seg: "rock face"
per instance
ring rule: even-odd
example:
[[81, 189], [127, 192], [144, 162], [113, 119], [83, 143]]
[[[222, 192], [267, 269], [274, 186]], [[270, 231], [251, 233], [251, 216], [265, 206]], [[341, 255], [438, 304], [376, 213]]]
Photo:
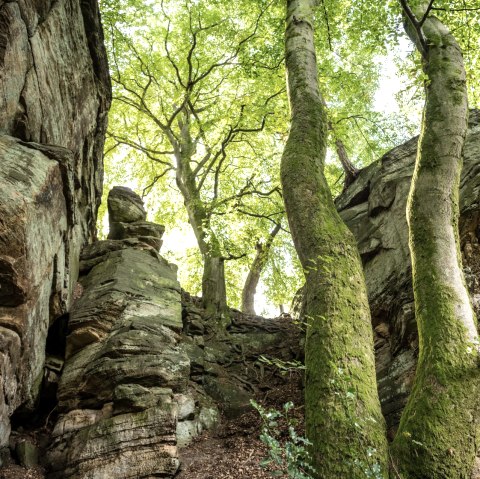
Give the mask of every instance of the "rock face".
[[146, 221], [146, 213], [141, 198], [130, 189], [126, 187], [116, 186], [109, 192], [108, 201], [109, 223], [110, 229], [108, 239], [120, 240], [134, 237], [150, 245], [158, 251], [160, 250], [162, 243], [161, 239], [165, 230], [164, 226]]
[[10, 429], [9, 417], [21, 405], [28, 409], [33, 406], [42, 382], [46, 337], [51, 322], [69, 310], [73, 289], [78, 273], [78, 257], [83, 244], [94, 239], [96, 215], [102, 188], [102, 154], [107, 112], [110, 100], [110, 85], [97, 4], [95, 0], [34, 1], [0, 2], [0, 188], [2, 192], [0, 199], [0, 448], [7, 443]]
[[[411, 278], [411, 269], [406, 218], [406, 203], [412, 177], [417, 145], [417, 137], [388, 152], [382, 159], [363, 170], [355, 181], [337, 200], [337, 208], [357, 239], [366, 277], [374, 329], [379, 393], [391, 438], [394, 433], [410, 391], [414, 377], [417, 357], [418, 341], [415, 319]], [[479, 259], [480, 191], [480, 112], [472, 111], [470, 118], [470, 126], [464, 150], [464, 163], [461, 182], [460, 207], [461, 211], [460, 232], [465, 272], [473, 303], [478, 316], [480, 301], [480, 263]]]
[[[88, 479], [173, 477], [179, 467], [178, 448], [186, 445], [203, 430], [213, 428], [219, 420], [219, 407], [226, 415], [239, 415], [248, 409], [250, 400], [268, 376], [270, 386], [284, 380], [275, 369], [258, 363], [258, 355], [263, 354], [292, 360], [299, 349], [299, 333], [292, 334], [294, 326], [287, 321], [269, 321], [262, 318], [249, 319], [234, 311], [230, 329], [219, 336], [215, 322], [185, 293], [182, 298], [175, 267], [166, 262], [142, 235], [143, 231], [129, 230], [129, 237], [96, 242], [83, 250], [80, 265], [79, 292], [71, 310], [66, 345], [66, 358], [57, 393], [58, 416], [49, 441], [46, 464], [50, 479]], [[115, 200], [109, 216], [114, 226], [119, 218], [127, 225], [144, 223], [143, 204], [138, 196], [128, 189], [114, 188], [108, 198]], [[163, 232], [163, 227], [149, 223], [150, 229]]]
[[102, 261], [81, 278], [83, 293], [72, 308], [66, 352], [67, 357], [58, 391], [58, 407], [61, 414], [54, 428], [52, 445], [49, 451], [49, 461], [52, 466], [51, 478], [105, 478], [114, 477], [131, 478], [150, 477], [159, 472], [170, 475], [177, 470], [176, 437], [177, 411], [173, 395], [183, 393], [187, 390], [190, 368], [189, 359], [179, 345], [182, 326], [181, 314], [180, 289], [175, 273], [165, 261], [148, 250], [128, 248], [112, 252], [107, 250]]

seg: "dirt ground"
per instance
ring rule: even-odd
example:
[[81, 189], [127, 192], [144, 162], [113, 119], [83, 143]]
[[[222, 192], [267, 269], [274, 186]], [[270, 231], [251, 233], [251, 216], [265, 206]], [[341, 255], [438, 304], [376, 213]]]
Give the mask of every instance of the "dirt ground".
[[[263, 479], [272, 478], [273, 468], [265, 469], [259, 464], [267, 455], [267, 448], [259, 439], [262, 426], [261, 418], [255, 410], [235, 419], [230, 420], [224, 419], [221, 426], [217, 431], [203, 434], [190, 445], [180, 452], [181, 468], [175, 479]], [[302, 395], [300, 389], [292, 385], [290, 387], [274, 390], [265, 401], [261, 401], [265, 407], [270, 408], [281, 409], [284, 403], [292, 401], [296, 406], [293, 413], [299, 424], [297, 431], [300, 435], [304, 435], [303, 426], [304, 413]], [[279, 475], [277, 470], [275, 476], [284, 479], [288, 478], [287, 474]]]
[[30, 469], [26, 469], [20, 466], [16, 465], [10, 465], [0, 469], [0, 479], [44, 479], [43, 469], [39, 468]]

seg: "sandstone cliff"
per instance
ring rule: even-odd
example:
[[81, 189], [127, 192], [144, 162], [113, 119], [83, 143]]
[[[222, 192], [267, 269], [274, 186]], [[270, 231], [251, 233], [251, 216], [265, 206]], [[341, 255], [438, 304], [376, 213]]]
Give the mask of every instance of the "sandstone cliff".
[[102, 154], [107, 113], [110, 101], [110, 83], [97, 4], [95, 0], [0, 1], [0, 177], [2, 193], [0, 203], [0, 447], [7, 443], [10, 429], [9, 416], [21, 406], [32, 410], [42, 381], [47, 332], [51, 323], [70, 309], [73, 287], [77, 279], [79, 253], [84, 244], [94, 239], [96, 214], [100, 199], [103, 173]]
[[[366, 278], [375, 336], [378, 386], [383, 410], [392, 438], [409, 394], [414, 376], [417, 356], [418, 342], [415, 319], [411, 278], [411, 269], [406, 218], [406, 203], [416, 155], [417, 137], [386, 153], [383, 158], [361, 171], [357, 179], [335, 202], [342, 217], [357, 238]], [[460, 196], [460, 232], [465, 272], [474, 307], [478, 315], [480, 311], [480, 263], [479, 259], [480, 213], [480, 112], [475, 110], [470, 113], [469, 129], [464, 149], [464, 163], [462, 174]]]

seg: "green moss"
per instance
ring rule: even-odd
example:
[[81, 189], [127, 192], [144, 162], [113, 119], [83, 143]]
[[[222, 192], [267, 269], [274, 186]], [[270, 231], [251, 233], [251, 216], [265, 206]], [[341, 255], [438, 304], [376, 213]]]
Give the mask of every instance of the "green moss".
[[[408, 208], [416, 318], [419, 332], [419, 356], [414, 386], [401, 420], [398, 432], [391, 449], [398, 470], [404, 479], [470, 479], [477, 448], [478, 427], [475, 423], [479, 405], [480, 378], [476, 345], [469, 343], [471, 334], [464, 322], [469, 320], [458, 313], [459, 307], [472, 308], [462, 303], [468, 296], [465, 290], [459, 294], [461, 287], [454, 278], [461, 278], [461, 262], [458, 233], [458, 192], [461, 161], [458, 140], [465, 136], [466, 122], [458, 119], [466, 110], [466, 94], [458, 47], [450, 51], [430, 49], [430, 62], [425, 68], [430, 80], [427, 90], [427, 100], [417, 161]], [[454, 244], [447, 243], [445, 232], [451, 227]], [[460, 269], [454, 274], [445, 274], [444, 268], [452, 268], [452, 263]], [[452, 249], [456, 252], [457, 258], [448, 258]], [[431, 205], [438, 205], [434, 213]], [[445, 118], [447, 112], [451, 117]]]

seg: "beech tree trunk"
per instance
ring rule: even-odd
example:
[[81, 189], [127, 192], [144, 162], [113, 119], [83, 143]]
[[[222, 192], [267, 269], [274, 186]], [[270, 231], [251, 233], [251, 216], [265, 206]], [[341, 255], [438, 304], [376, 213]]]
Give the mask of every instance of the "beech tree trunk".
[[212, 313], [220, 313], [225, 312], [227, 307], [226, 296], [225, 274], [224, 269], [224, 258], [220, 256], [204, 255], [204, 269], [202, 279], [202, 295], [203, 305], [206, 310]]
[[313, 445], [311, 449], [318, 479], [387, 477], [387, 447], [383, 417], [381, 413], [376, 384], [371, 321], [364, 277], [355, 239], [337, 213], [323, 172], [328, 130], [327, 118], [318, 85], [317, 68], [314, 44], [313, 15], [316, 2], [312, 0], [287, 0], [286, 59], [290, 103], [292, 115], [290, 132], [282, 158], [281, 175], [287, 214], [294, 242], [306, 275], [302, 318], [308, 322], [306, 344], [306, 433]]
[[359, 171], [353, 164], [350, 160], [344, 144], [341, 139], [335, 136], [335, 142], [336, 150], [337, 154], [342, 166], [345, 175], [344, 184], [344, 189], [351, 185], [358, 175]]
[[[461, 49], [447, 28], [436, 17], [430, 17], [417, 29], [411, 20], [406, 29], [422, 54], [425, 79], [426, 100], [415, 170], [407, 208], [412, 261], [416, 319], [419, 333], [419, 358], [413, 390], [403, 414], [398, 432], [393, 445], [393, 454], [399, 471], [405, 479], [415, 478], [470, 479], [478, 447], [479, 398], [480, 394], [478, 336], [475, 317], [470, 302], [462, 269], [458, 231], [459, 204], [459, 182], [462, 165], [462, 150], [467, 128], [468, 114], [466, 82]], [[426, 8], [417, 13], [421, 19]]]
[[196, 237], [203, 261], [202, 290], [202, 300], [204, 308], [213, 314], [226, 311], [227, 304], [224, 265], [224, 259], [221, 253], [220, 246], [214, 232], [208, 229], [208, 219], [203, 204], [200, 199], [195, 197], [195, 190], [191, 189], [192, 195], [188, 195], [184, 194], [185, 204], [188, 214], [190, 223]]
[[193, 230], [203, 259], [202, 298], [204, 308], [212, 314], [222, 314], [227, 308], [224, 263], [219, 242], [210, 226], [210, 219], [200, 195], [194, 173], [191, 168], [191, 159], [194, 152], [194, 148], [190, 132], [190, 117], [187, 111], [179, 122], [182, 134], [180, 144], [175, 140], [170, 141], [174, 147], [177, 166], [176, 171], [176, 182], [183, 197], [189, 220]]
[[271, 232], [265, 244], [257, 243], [257, 253], [251, 266], [242, 291], [242, 312], [248, 314], [255, 315], [254, 298], [255, 300], [256, 289], [262, 272], [268, 259], [271, 247], [276, 236], [281, 228], [281, 224], [277, 224]]

